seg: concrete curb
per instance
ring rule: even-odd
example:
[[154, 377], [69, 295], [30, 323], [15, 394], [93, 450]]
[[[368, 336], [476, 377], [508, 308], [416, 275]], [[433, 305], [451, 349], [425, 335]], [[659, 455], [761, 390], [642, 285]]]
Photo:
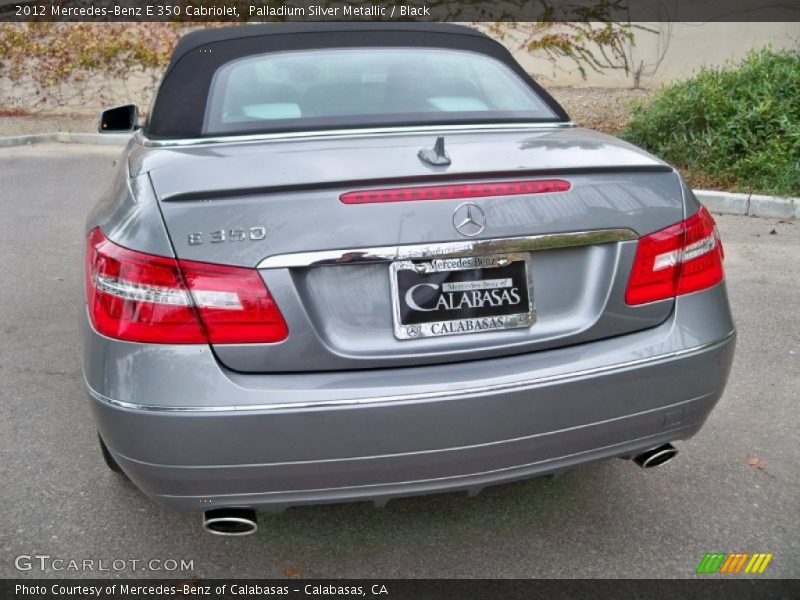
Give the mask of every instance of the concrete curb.
[[[800, 198], [784, 198], [780, 197], [704, 190], [694, 190], [696, 198], [712, 212], [738, 215], [790, 219], [800, 219]], [[110, 134], [57, 132], [51, 133], [6, 137], [0, 137], [0, 148], [41, 143], [72, 143], [117, 146], [124, 146], [130, 138], [130, 134]]]
[[709, 190], [693, 190], [696, 198], [712, 212], [729, 214], [788, 219], [795, 219], [800, 218], [800, 198], [786, 198], [753, 194], [734, 193]]

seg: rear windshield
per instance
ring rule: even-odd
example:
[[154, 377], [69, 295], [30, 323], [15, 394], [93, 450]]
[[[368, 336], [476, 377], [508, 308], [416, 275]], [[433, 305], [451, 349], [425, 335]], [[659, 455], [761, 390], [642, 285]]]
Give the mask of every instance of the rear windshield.
[[205, 135], [297, 130], [321, 128], [516, 121], [556, 121], [560, 119], [531, 88], [504, 64], [488, 56], [465, 51], [430, 48], [347, 48], [274, 53], [248, 57], [231, 62], [221, 67], [214, 76], [203, 129]]

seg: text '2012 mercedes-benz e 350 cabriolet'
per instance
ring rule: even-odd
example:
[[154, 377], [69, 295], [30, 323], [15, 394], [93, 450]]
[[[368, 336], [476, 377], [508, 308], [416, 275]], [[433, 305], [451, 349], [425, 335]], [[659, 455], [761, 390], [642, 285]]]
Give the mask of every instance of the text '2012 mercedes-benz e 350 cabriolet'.
[[487, 485], [551, 473], [609, 457], [630, 458], [645, 468], [665, 463], [677, 453], [671, 443], [696, 434], [723, 392], [734, 352], [735, 335], [723, 278], [723, 249], [713, 219], [672, 167], [626, 142], [574, 126], [560, 106], [524, 72], [502, 45], [467, 27], [440, 24], [299, 23], [234, 27], [190, 33], [178, 43], [143, 129], [133, 105], [103, 112], [101, 131], [134, 131], [109, 189], [87, 220], [85, 262], [84, 374], [106, 461], [157, 502], [179, 511], [202, 511], [206, 529], [224, 535], [255, 531], [257, 509], [368, 499], [378, 504], [395, 497], [455, 490], [478, 491]]

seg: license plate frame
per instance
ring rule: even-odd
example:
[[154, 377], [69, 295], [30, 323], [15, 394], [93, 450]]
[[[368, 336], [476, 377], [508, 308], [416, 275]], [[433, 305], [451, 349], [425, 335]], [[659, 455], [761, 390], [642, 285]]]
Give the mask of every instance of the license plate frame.
[[[394, 335], [399, 340], [406, 340], [528, 328], [535, 323], [536, 317], [530, 253], [504, 253], [478, 256], [442, 257], [395, 261], [390, 266], [390, 285], [392, 298]], [[424, 281], [429, 276], [438, 281], [437, 285], [451, 284], [458, 289], [447, 291], [455, 293], [490, 292], [496, 289], [501, 297], [503, 290], [515, 289], [520, 297], [519, 307], [513, 312], [501, 312], [497, 314], [472, 314], [459, 317], [436, 319], [435, 315], [423, 316], [406, 304], [405, 296], [401, 302], [401, 294], [408, 292], [408, 281], [399, 282], [400, 277], [418, 280], [432, 289], [433, 280]], [[497, 307], [469, 307], [474, 312], [497, 312]], [[404, 270], [413, 272], [413, 277], [401, 275]], [[468, 279], [475, 276], [478, 271], [484, 279]], [[444, 312], [462, 311], [458, 309], [445, 309]], [[434, 312], [427, 305], [424, 313]], [[519, 275], [520, 263], [524, 273]], [[451, 302], [455, 296], [449, 295]], [[510, 278], [511, 286], [507, 285]]]

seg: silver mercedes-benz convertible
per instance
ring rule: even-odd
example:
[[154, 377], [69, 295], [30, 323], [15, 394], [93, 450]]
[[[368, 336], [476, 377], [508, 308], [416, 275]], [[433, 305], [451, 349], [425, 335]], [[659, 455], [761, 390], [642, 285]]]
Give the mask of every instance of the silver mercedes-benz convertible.
[[179, 41], [143, 128], [134, 105], [104, 111], [101, 132], [134, 131], [110, 186], [87, 220], [85, 258], [84, 375], [106, 463], [129, 477], [147, 496], [174, 510], [202, 512], [207, 530], [237, 536], [256, 530], [256, 510], [367, 499], [379, 505], [394, 497], [458, 490], [474, 493], [488, 485], [550, 473], [617, 456], [650, 468], [667, 462], [678, 452], [670, 443], [696, 434], [723, 392], [734, 353], [735, 333], [723, 278], [723, 249], [714, 222], [675, 169], [625, 141], [573, 126], [565, 112], [495, 40], [466, 27], [438, 24], [299, 23], [234, 27], [194, 32]]

